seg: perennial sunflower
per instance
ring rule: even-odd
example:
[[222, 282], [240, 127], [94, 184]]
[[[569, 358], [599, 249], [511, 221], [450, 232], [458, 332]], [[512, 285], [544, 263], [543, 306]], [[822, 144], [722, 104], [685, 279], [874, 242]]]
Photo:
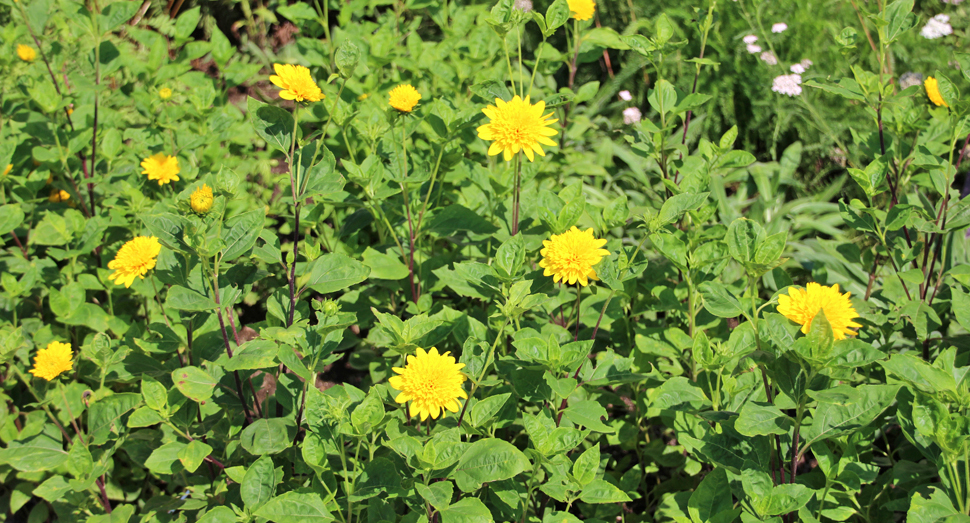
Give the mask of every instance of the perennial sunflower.
[[170, 98], [173, 94], [173, 92], [171, 88], [165, 87], [161, 89], [160, 89], [158, 95], [159, 93], [159, 97], [163, 100], [166, 100]]
[[63, 190], [52, 189], [49, 196], [49, 202], [54, 203], [59, 203], [66, 202], [70, 200], [70, 195], [67, 191]]
[[36, 51], [31, 47], [27, 45], [22, 44], [18, 44], [16, 50], [18, 57], [22, 60], [26, 62], [32, 62], [36, 57]]
[[557, 135], [557, 131], [547, 126], [558, 121], [557, 119], [547, 120], [553, 113], [543, 114], [545, 107], [545, 101], [539, 101], [534, 105], [530, 104], [530, 97], [526, 96], [524, 100], [517, 95], [508, 103], [496, 97], [496, 105], [490, 105], [481, 111], [490, 118], [490, 122], [477, 128], [479, 138], [492, 141], [487, 153], [492, 156], [502, 153], [505, 160], [509, 160], [522, 149], [530, 161], [534, 161], [534, 153], [545, 156], [540, 144], [554, 147], [558, 144], [547, 137]]
[[809, 333], [812, 321], [821, 310], [832, 327], [834, 339], [839, 340], [845, 339], [847, 335], [857, 335], [852, 329], [862, 327], [862, 325], [852, 321], [860, 316], [849, 301], [850, 292], [843, 294], [839, 292], [839, 285], [823, 286], [814, 282], [809, 282], [804, 290], [796, 288], [789, 288], [787, 295], [780, 295], [777, 311], [794, 322], [802, 325], [801, 332], [805, 334]]
[[943, 98], [939, 89], [938, 80], [933, 77], [927, 77], [924, 82], [924, 85], [927, 95], [931, 102], [938, 106], [949, 107], [945, 100]]
[[161, 246], [157, 238], [153, 236], [149, 237], [139, 236], [125, 243], [118, 252], [113, 260], [108, 263], [108, 268], [116, 271], [108, 277], [118, 285], [124, 284], [126, 288], [130, 287], [136, 277], [144, 279], [144, 275], [156, 265], [156, 258], [160, 252]]
[[3, 172], [3, 176], [4, 176], [8, 175], [11, 171], [13, 167], [13, 165], [12, 164], [8, 164], [5, 168]]
[[288, 100], [315, 102], [322, 100], [325, 96], [313, 79], [308, 68], [301, 65], [281, 64], [273, 64], [276, 74], [269, 77], [271, 82], [282, 89], [279, 97]]
[[601, 248], [607, 243], [607, 239], [595, 239], [592, 227], [582, 232], [574, 225], [570, 230], [558, 235], [552, 235], [551, 239], [543, 241], [544, 248], [539, 252], [543, 258], [538, 265], [544, 269], [543, 276], [553, 276], [556, 283], [561, 281], [571, 284], [578, 283], [583, 286], [588, 286], [588, 280], [598, 280], [596, 273], [593, 266], [599, 263], [603, 257], [610, 255], [609, 251]]
[[401, 84], [389, 92], [389, 102], [392, 107], [403, 112], [411, 112], [418, 103], [421, 98], [421, 94], [410, 84]]
[[50, 381], [54, 379], [62, 373], [72, 370], [72, 366], [73, 352], [70, 344], [55, 341], [48, 344], [46, 348], [39, 350], [34, 359], [34, 366], [28, 371], [33, 375], [44, 379]]
[[594, 0], [568, 0], [568, 6], [573, 15], [573, 18], [580, 21], [588, 20], [594, 16], [596, 4]]
[[208, 213], [212, 206], [213, 202], [213, 193], [211, 188], [206, 184], [204, 184], [195, 190], [190, 196], [190, 203], [192, 210], [199, 214], [204, 214]]
[[147, 174], [149, 180], [157, 180], [159, 185], [175, 181], [179, 181], [178, 175], [180, 171], [177, 157], [167, 155], [163, 153], [157, 153], [145, 159], [140, 164], [144, 170], [141, 174]]
[[459, 398], [467, 399], [467, 394], [461, 386], [467, 377], [460, 371], [466, 364], [456, 362], [448, 351], [441, 355], [433, 346], [427, 353], [421, 348], [417, 348], [416, 354], [407, 356], [407, 363], [405, 367], [391, 369], [400, 376], [389, 377], [390, 386], [402, 392], [396, 396], [395, 401], [399, 403], [412, 402], [408, 409], [409, 416], [420, 416], [421, 422], [430, 417], [434, 419], [443, 414], [443, 409], [455, 413], [460, 409]]

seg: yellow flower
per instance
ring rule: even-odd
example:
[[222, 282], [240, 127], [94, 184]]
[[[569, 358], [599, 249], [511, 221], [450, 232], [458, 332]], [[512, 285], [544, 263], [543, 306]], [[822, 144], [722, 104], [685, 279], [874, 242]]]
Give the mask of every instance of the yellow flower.
[[363, 101], [369, 98], [371, 94], [367, 93], [363, 93], [357, 97], [357, 101]]
[[594, 0], [568, 0], [568, 5], [570, 10], [573, 14], [573, 18], [580, 21], [589, 20], [594, 15], [596, 4]]
[[393, 89], [389, 94], [390, 104], [393, 108], [403, 112], [411, 112], [421, 98], [421, 94], [410, 84], [402, 84]]
[[143, 160], [140, 165], [144, 168], [143, 174], [147, 174], [149, 180], [157, 180], [160, 186], [173, 181], [179, 181], [179, 177], [177, 176], [180, 171], [177, 157], [169, 156], [162, 153], [158, 153]]
[[926, 90], [927, 95], [931, 102], [938, 106], [949, 107], [943, 98], [940, 92], [938, 82], [934, 77], [927, 77], [924, 82], [924, 86]]
[[13, 167], [13, 165], [12, 164], [8, 164], [4, 170], [3, 172], [3, 176], [7, 176], [11, 171]]
[[22, 60], [26, 62], [32, 62], [36, 57], [36, 51], [31, 47], [27, 45], [22, 44], [18, 44], [16, 50], [18, 57]]
[[55, 341], [50, 343], [47, 347], [38, 351], [34, 359], [34, 366], [28, 371], [33, 375], [44, 379], [50, 381], [54, 379], [62, 373], [72, 370], [72, 366], [73, 352], [70, 344]]
[[543, 258], [538, 265], [544, 269], [544, 276], [553, 276], [556, 283], [562, 281], [572, 285], [578, 282], [583, 286], [588, 286], [588, 280], [598, 280], [596, 273], [593, 266], [599, 263], [603, 257], [609, 255], [609, 251], [601, 248], [606, 244], [607, 240], [594, 238], [592, 227], [583, 232], [574, 226], [568, 231], [559, 235], [552, 235], [551, 239], [543, 241], [544, 248], [539, 252]]
[[529, 95], [523, 100], [517, 95], [509, 102], [496, 98], [496, 105], [488, 105], [482, 112], [489, 117], [490, 122], [477, 128], [479, 139], [494, 141], [487, 150], [490, 157], [502, 152], [505, 160], [509, 160], [522, 149], [530, 161], [534, 160], [534, 153], [545, 156], [540, 144], [554, 146], [558, 145], [547, 137], [558, 134], [555, 130], [546, 126], [558, 121], [557, 119], [547, 120], [553, 113], [542, 115], [546, 105], [542, 100], [531, 106]]
[[454, 413], [458, 412], [460, 405], [458, 398], [468, 399], [462, 385], [466, 378], [460, 371], [465, 365], [457, 362], [449, 353], [439, 354], [436, 348], [431, 348], [429, 352], [417, 347], [416, 355], [407, 355], [407, 365], [403, 368], [393, 368], [393, 371], [401, 375], [389, 378], [389, 385], [402, 392], [396, 396], [395, 401], [399, 403], [411, 402], [408, 412], [411, 417], [419, 415], [422, 422], [429, 417], [437, 419], [444, 409]]
[[322, 100], [325, 96], [312, 78], [309, 69], [301, 65], [279, 64], [274, 64], [275, 75], [270, 76], [270, 82], [281, 88], [280, 97], [287, 100], [316, 102]]
[[847, 335], [857, 335], [851, 328], [858, 328], [863, 326], [852, 320], [859, 317], [849, 300], [850, 293], [840, 294], [838, 284], [828, 287], [812, 282], [807, 284], [805, 289], [789, 288], [788, 295], [780, 295], [777, 311], [789, 319], [802, 325], [801, 331], [805, 334], [809, 333], [812, 321], [820, 310], [824, 313], [832, 328], [834, 339], [839, 340], [845, 339]]
[[170, 99], [173, 93], [172, 89], [167, 87], [163, 87], [165, 88], [160, 89], [158, 94], [161, 99], [164, 100]]
[[49, 196], [49, 202], [53, 203], [57, 203], [66, 202], [70, 199], [70, 195], [67, 191], [63, 190], [52, 189]]
[[206, 214], [211, 209], [213, 202], [213, 193], [211, 188], [204, 183], [203, 185], [195, 190], [190, 197], [190, 205], [194, 212], [201, 214]]
[[108, 264], [108, 268], [116, 271], [108, 277], [116, 284], [120, 285], [124, 284], [126, 288], [130, 287], [136, 276], [143, 279], [145, 274], [155, 266], [157, 257], [160, 251], [161, 246], [156, 237], [139, 236], [125, 243], [118, 252], [113, 260]]

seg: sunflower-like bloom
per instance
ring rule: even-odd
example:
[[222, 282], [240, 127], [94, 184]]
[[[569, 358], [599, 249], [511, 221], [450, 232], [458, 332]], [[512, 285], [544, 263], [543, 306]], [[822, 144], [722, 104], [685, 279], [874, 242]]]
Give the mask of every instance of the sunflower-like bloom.
[[592, 227], [582, 232], [574, 225], [570, 230], [558, 235], [552, 235], [551, 239], [543, 241], [544, 248], [539, 252], [543, 258], [538, 265], [544, 269], [543, 276], [553, 276], [556, 283], [561, 281], [571, 284], [578, 283], [584, 287], [588, 285], [588, 280], [598, 280], [596, 273], [593, 266], [599, 263], [603, 257], [609, 255], [609, 251], [601, 248], [608, 242], [604, 239], [595, 239]]
[[180, 171], [177, 157], [167, 155], [163, 153], [157, 153], [145, 159], [140, 164], [144, 170], [141, 174], [147, 174], [149, 180], [157, 180], [159, 185], [175, 181], [179, 181], [178, 175]]
[[13, 165], [12, 164], [8, 164], [5, 168], [2, 176], [7, 176], [11, 171], [13, 167]]
[[813, 282], [809, 282], [805, 289], [789, 288], [788, 295], [780, 295], [777, 311], [789, 319], [802, 325], [801, 332], [805, 334], [809, 333], [812, 321], [821, 310], [832, 327], [834, 339], [839, 340], [845, 339], [847, 335], [857, 335], [852, 329], [863, 326], [853, 321], [860, 316], [849, 301], [850, 293], [840, 294], [838, 283], [830, 287]]
[[160, 98], [163, 100], [168, 100], [173, 94], [173, 92], [171, 88], [165, 87], [161, 89], [160, 89], [158, 93]]
[[574, 19], [581, 21], [589, 20], [594, 15], [596, 4], [594, 0], [568, 0], [568, 5]]
[[410, 84], [401, 84], [389, 92], [389, 102], [392, 107], [402, 112], [411, 112], [421, 98], [421, 94]]
[[301, 65], [281, 64], [273, 64], [276, 74], [269, 77], [272, 83], [281, 88], [280, 97], [287, 100], [316, 102], [324, 99], [324, 95], [311, 76], [309, 69]]
[[54, 203], [59, 203], [66, 202], [70, 200], [70, 195], [67, 191], [63, 190], [52, 189], [49, 196], [49, 202]]
[[430, 417], [434, 419], [443, 414], [443, 409], [454, 413], [458, 412], [460, 407], [459, 398], [467, 399], [467, 395], [461, 386], [467, 377], [460, 371], [466, 364], [459, 363], [447, 352], [440, 355], [435, 347], [426, 352], [421, 348], [417, 348], [416, 355], [408, 355], [405, 368], [392, 368], [399, 376], [389, 377], [389, 384], [400, 392], [394, 400], [399, 403], [411, 402], [408, 411], [410, 416], [420, 416], [421, 422]]
[[949, 107], [943, 98], [940, 92], [938, 82], [934, 77], [927, 77], [924, 82], [924, 85], [927, 95], [931, 102], [938, 106]]
[[156, 258], [160, 252], [161, 246], [157, 238], [153, 236], [151, 237], [139, 236], [125, 243], [118, 252], [113, 260], [108, 264], [108, 268], [116, 271], [108, 277], [117, 285], [125, 285], [126, 288], [130, 287], [136, 277], [144, 279], [144, 275], [156, 265]]
[[34, 366], [28, 371], [33, 375], [44, 379], [50, 381], [54, 379], [62, 373], [72, 370], [72, 366], [73, 352], [70, 344], [55, 341], [48, 344], [46, 348], [39, 350], [34, 359]]
[[517, 95], [508, 103], [496, 97], [496, 105], [489, 105], [482, 111], [491, 121], [477, 128], [479, 139], [493, 141], [488, 150], [488, 155], [493, 156], [502, 153], [505, 160], [509, 160], [522, 149], [530, 161], [534, 161], [534, 153], [545, 156], [540, 144], [554, 146], [558, 145], [547, 137], [556, 135], [557, 131], [547, 126], [558, 121], [557, 119], [547, 120], [553, 113], [543, 114], [545, 107], [544, 101], [539, 101], [534, 105], [530, 104], [530, 97], [526, 96], [524, 100]]
[[212, 206], [213, 202], [213, 193], [211, 188], [205, 184], [195, 190], [190, 197], [190, 203], [192, 210], [199, 214], [204, 214], [208, 213]]
[[32, 62], [36, 57], [36, 51], [31, 47], [27, 45], [22, 44], [18, 44], [16, 50], [18, 57], [22, 60], [26, 62]]

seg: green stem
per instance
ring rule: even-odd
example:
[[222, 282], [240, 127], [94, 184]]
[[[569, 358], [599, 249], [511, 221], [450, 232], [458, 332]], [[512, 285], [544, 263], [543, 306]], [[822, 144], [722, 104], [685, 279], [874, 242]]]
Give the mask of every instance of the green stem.
[[542, 45], [541, 43], [538, 50], [536, 53], [535, 61], [531, 77], [528, 91], [528, 95], [531, 96], [532, 87], [533, 87], [536, 74], [541, 58], [542, 53], [546, 40], [543, 35]]
[[472, 384], [472, 388], [459, 416], [457, 425], [460, 429], [468, 404], [476, 391], [479, 384], [483, 379], [489, 367], [493, 361], [496, 347], [503, 337], [505, 328], [510, 321], [506, 317], [490, 349], [477, 379]]
[[151, 280], [153, 288], [155, 295], [155, 299], [159, 306], [164, 320], [166, 325], [171, 329], [171, 325], [168, 318], [163, 305], [160, 299], [155, 280], [153, 273], [149, 279]]

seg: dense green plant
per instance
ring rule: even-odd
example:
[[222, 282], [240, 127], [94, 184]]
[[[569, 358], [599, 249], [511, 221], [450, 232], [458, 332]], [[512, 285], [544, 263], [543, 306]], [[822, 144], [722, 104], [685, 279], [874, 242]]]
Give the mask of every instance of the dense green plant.
[[[5, 521], [393, 522], [581, 521], [784, 522], [970, 521], [970, 273], [964, 241], [970, 210], [958, 191], [970, 127], [970, 58], [952, 51], [966, 45], [967, 6], [941, 4], [957, 32], [939, 43], [919, 36], [919, 27], [938, 11], [914, 12], [914, 0], [839, 4], [754, 1], [599, 5], [592, 19], [575, 20], [567, 0], [486, 4], [442, 1], [152, 4], [61, 0], [0, 1], [4, 51], [0, 127], [0, 227], [6, 247], [0, 256], [0, 503]], [[542, 104], [556, 134], [540, 156], [496, 155], [485, 108], [517, 97]], [[463, 381], [461, 394], [441, 395], [442, 416], [411, 417], [399, 376], [430, 349], [453, 370], [428, 377]], [[575, 227], [605, 241], [587, 285], [555, 283], [549, 250]], [[833, 287], [841, 306], [803, 317], [785, 309], [809, 283]], [[771, 80], [810, 58], [800, 94], [773, 93]], [[389, 92], [401, 84], [415, 87], [420, 103], [388, 104]], [[909, 67], [937, 82], [902, 88], [898, 74]], [[746, 52], [742, 37], [757, 36], [769, 56]], [[309, 76], [294, 84], [297, 73], [274, 64], [301, 64]]]

